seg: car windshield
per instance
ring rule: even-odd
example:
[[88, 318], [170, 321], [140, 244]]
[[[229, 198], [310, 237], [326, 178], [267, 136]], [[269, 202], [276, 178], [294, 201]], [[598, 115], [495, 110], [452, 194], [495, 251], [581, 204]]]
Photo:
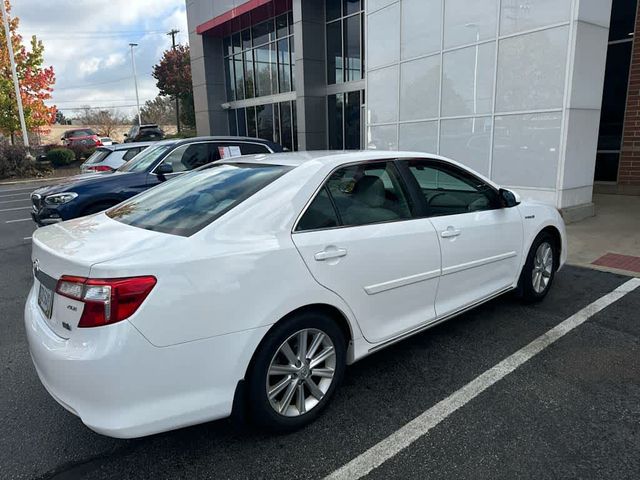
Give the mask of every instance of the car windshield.
[[137, 155], [130, 161], [120, 167], [117, 171], [126, 172], [139, 172], [146, 171], [156, 160], [173, 146], [172, 144], [164, 144], [147, 148]]
[[184, 175], [149, 190], [107, 211], [109, 217], [126, 224], [145, 229], [184, 236], [190, 236], [215, 220], [287, 172], [291, 167], [277, 165], [235, 163], [231, 164], [213, 164]]
[[111, 150], [107, 149], [102, 149], [98, 148], [85, 162], [85, 164], [94, 164], [102, 162], [111, 152]]

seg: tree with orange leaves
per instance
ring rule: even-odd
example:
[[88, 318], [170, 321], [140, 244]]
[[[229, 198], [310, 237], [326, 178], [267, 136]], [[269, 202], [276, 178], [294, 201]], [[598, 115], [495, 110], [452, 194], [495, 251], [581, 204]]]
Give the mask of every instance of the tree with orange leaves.
[[[43, 67], [44, 57], [44, 47], [41, 41], [37, 40], [35, 35], [31, 38], [29, 51], [23, 44], [22, 36], [18, 34], [19, 19], [15, 17], [10, 19], [11, 42], [13, 47], [26, 123], [28, 131], [38, 131], [46, 134], [49, 126], [55, 121], [56, 107], [47, 107], [44, 102], [51, 98], [52, 87], [55, 82], [53, 67]], [[7, 47], [7, 41], [4, 29], [0, 29], [0, 133], [9, 136], [13, 139], [20, 130], [20, 124]], [[10, 11], [10, 0], [4, 0], [8, 15]]]

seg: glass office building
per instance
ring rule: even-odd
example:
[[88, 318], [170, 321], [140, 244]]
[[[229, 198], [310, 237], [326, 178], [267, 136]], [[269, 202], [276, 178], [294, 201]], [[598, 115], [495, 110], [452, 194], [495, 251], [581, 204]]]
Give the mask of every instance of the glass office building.
[[633, 180], [635, 160], [625, 157], [624, 125], [636, 18], [636, 0], [361, 0], [187, 0], [198, 133], [258, 136], [275, 141], [290, 149], [395, 149], [425, 151], [452, 157], [500, 183], [518, 190], [522, 195], [553, 203], [575, 218], [592, 213], [592, 191]]

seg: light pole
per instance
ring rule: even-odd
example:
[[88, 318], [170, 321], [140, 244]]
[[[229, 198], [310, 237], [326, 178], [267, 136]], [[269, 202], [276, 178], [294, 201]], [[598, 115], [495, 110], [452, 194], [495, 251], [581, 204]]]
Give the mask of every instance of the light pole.
[[134, 47], [139, 45], [136, 43], [129, 43], [131, 51], [131, 57], [134, 80], [136, 99], [137, 110], [138, 122], [139, 127], [142, 125], [141, 118], [139, 98], [138, 89], [136, 69], [134, 53]]
[[6, 11], [4, 0], [0, 0], [1, 9], [2, 13], [6, 39], [7, 45], [15, 92], [19, 116], [23, 138], [23, 143], [25, 147], [29, 148], [29, 142], [21, 96], [19, 83], [16, 71], [16, 68], [10, 29], [7, 12]]

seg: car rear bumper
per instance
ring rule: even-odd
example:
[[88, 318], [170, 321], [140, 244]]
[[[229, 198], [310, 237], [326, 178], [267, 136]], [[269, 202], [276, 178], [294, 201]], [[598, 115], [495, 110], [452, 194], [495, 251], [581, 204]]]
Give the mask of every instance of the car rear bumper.
[[59, 337], [49, 328], [37, 304], [35, 289], [31, 289], [25, 308], [25, 324], [31, 356], [40, 380], [53, 398], [65, 408], [79, 417], [91, 429], [102, 434], [119, 438], [130, 438], [143, 436], [225, 417], [231, 413], [236, 384], [244, 376], [248, 362], [246, 353], [247, 347], [266, 332], [254, 330], [166, 347], [154, 347], [128, 320], [109, 326], [86, 329], [74, 329], [69, 340]]

